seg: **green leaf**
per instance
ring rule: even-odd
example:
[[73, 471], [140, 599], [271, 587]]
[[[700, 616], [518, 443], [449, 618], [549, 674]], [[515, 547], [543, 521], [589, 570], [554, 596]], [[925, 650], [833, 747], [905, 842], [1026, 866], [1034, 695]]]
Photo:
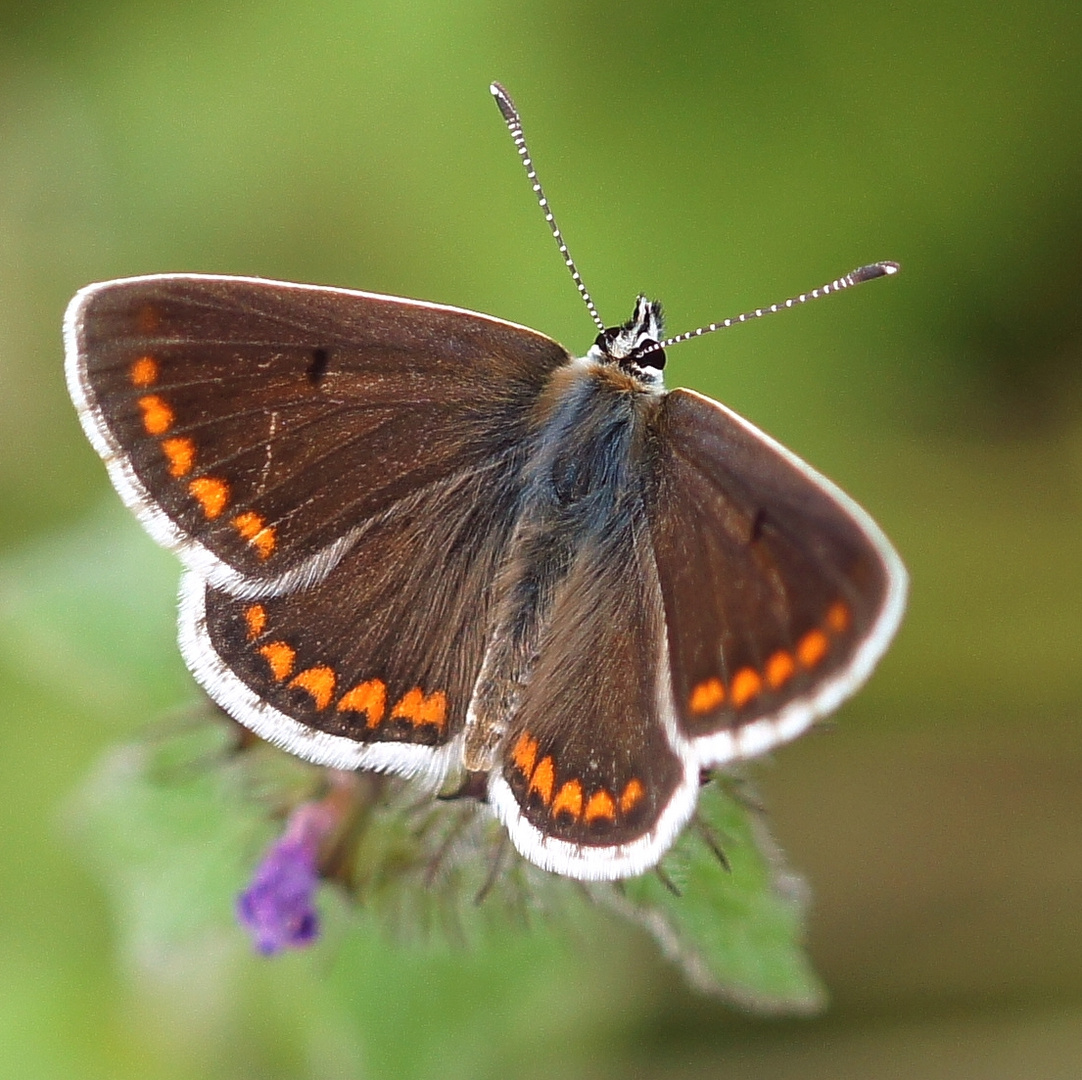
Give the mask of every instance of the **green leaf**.
[[249, 867], [272, 830], [265, 807], [246, 795], [231, 761], [230, 732], [224, 724], [187, 724], [163, 735], [118, 747], [108, 753], [67, 806], [67, 819], [85, 854], [108, 889], [127, 939], [125, 946], [143, 960], [186, 947], [209, 932], [231, 928], [235, 896], [244, 885]]
[[701, 788], [697, 816], [662, 863], [661, 873], [649, 873], [628, 881], [609, 903], [653, 934], [665, 953], [681, 967], [694, 987], [720, 994], [747, 1009], [762, 1013], [812, 1013], [825, 1005], [825, 993], [802, 947], [806, 890], [802, 879], [784, 867], [780, 851], [770, 837], [760, 812], [725, 790], [721, 777]]

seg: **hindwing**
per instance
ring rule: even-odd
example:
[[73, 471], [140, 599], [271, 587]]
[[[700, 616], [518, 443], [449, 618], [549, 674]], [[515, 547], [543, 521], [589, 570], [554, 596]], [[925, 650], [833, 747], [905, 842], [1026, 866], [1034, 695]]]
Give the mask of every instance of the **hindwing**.
[[554, 594], [530, 678], [522, 693], [504, 744], [502, 760], [489, 785], [493, 803], [520, 851], [542, 867], [580, 878], [615, 878], [639, 873], [657, 862], [693, 811], [698, 788], [698, 766], [677, 732], [669, 679], [661, 593], [641, 504], [627, 507], [578, 549], [572, 566]]
[[403, 500], [361, 530], [353, 545], [321, 582], [282, 595], [242, 598], [208, 585], [191, 571], [183, 586], [180, 639], [187, 663], [201, 684], [223, 708], [262, 737], [311, 761], [338, 768], [366, 768], [422, 775], [435, 785], [459, 763], [460, 741], [489, 626], [494, 582], [520, 498], [514, 451], [476, 471], [439, 481]]

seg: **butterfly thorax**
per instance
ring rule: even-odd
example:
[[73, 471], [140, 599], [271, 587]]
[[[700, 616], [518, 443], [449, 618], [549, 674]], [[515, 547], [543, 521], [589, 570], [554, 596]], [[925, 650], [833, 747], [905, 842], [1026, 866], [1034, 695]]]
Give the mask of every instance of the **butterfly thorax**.
[[648, 389], [660, 392], [664, 389], [662, 372], [666, 361], [665, 353], [658, 343], [664, 338], [661, 302], [649, 300], [641, 294], [637, 299], [632, 317], [623, 325], [605, 329], [599, 334], [585, 359], [601, 364], [614, 365], [638, 379]]

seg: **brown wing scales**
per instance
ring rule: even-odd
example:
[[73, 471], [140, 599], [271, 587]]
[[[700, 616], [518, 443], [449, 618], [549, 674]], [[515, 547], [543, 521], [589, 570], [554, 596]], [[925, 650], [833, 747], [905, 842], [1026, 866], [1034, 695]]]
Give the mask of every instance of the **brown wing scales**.
[[667, 396], [661, 416], [657, 474], [649, 495], [650, 521], [666, 613], [675, 698], [683, 730], [692, 737], [734, 728], [774, 714], [847, 667], [883, 612], [890, 593], [890, 574], [880, 543], [825, 482], [769, 445], [759, 434], [716, 404], [689, 392], [675, 391]]
[[166, 276], [117, 282], [89, 290], [74, 319], [79, 371], [92, 421], [125, 454], [135, 479], [176, 527], [253, 582], [277, 579], [410, 493], [461, 470], [479, 467], [524, 433], [528, 414], [551, 370], [569, 359], [560, 346], [537, 334], [466, 312], [351, 292], [245, 279]]

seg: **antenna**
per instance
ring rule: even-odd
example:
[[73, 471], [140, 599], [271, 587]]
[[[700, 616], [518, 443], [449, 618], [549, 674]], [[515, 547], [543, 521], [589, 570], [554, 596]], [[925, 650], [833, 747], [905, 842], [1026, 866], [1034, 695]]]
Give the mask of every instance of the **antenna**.
[[490, 90], [509, 130], [538, 202], [556, 242], [560, 253], [591, 316], [600, 331], [604, 331], [605, 327], [570, 255], [533, 166], [522, 128], [520, 116], [510, 96], [501, 84], [494, 82], [490, 85]]
[[824, 297], [872, 279], [895, 274], [900, 270], [899, 264], [889, 261], [883, 261], [857, 268], [844, 276], [809, 292], [800, 294], [765, 308], [760, 308], [665, 339], [657, 345], [661, 349], [725, 328], [750, 321]]

